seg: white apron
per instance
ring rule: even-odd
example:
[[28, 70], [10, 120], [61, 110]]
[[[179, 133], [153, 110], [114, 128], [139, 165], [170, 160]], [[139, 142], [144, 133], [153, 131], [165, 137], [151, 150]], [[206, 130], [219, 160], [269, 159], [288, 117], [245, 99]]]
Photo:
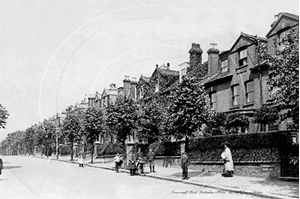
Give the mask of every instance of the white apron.
[[225, 171], [234, 171], [233, 164], [233, 162], [231, 152], [229, 148], [227, 146], [225, 150], [221, 155], [222, 159], [226, 160], [226, 163], [224, 164], [225, 168]]

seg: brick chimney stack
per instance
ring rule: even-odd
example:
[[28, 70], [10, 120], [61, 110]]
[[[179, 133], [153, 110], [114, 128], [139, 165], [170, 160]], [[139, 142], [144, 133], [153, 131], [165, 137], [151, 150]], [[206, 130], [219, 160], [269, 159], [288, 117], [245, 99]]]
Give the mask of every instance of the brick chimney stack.
[[130, 95], [132, 98], [132, 99], [136, 100], [136, 91], [137, 81], [136, 77], [132, 77], [131, 79], [130, 86], [131, 84], [130, 91]]
[[130, 91], [130, 82], [131, 82], [129, 78], [129, 76], [125, 76], [125, 79], [123, 80], [124, 86], [124, 96], [126, 96], [127, 97]]
[[210, 77], [218, 73], [219, 69], [219, 53], [220, 51], [216, 48], [217, 46], [217, 44], [213, 43], [210, 44], [211, 48], [207, 51], [208, 55], [208, 73]]
[[190, 67], [195, 68], [195, 67], [199, 67], [202, 63], [202, 54], [203, 52], [201, 48], [200, 49], [200, 44], [192, 43], [192, 47], [189, 51], [190, 57]]
[[189, 71], [192, 71], [192, 73], [200, 77], [203, 77], [207, 72], [207, 68], [204, 68], [202, 64], [202, 54], [203, 52], [201, 48], [200, 49], [200, 44], [193, 43], [192, 46], [192, 47], [189, 51], [190, 57], [189, 66], [190, 64]]

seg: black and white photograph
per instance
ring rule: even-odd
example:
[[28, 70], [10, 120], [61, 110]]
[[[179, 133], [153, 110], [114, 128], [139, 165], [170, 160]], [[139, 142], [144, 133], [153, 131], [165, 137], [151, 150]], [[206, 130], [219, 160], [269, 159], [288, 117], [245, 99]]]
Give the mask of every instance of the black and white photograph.
[[79, 0], [0, 0], [0, 199], [7, 199], [222, 199], [262, 199], [266, 198], [285, 199], [299, 199], [299, 0]]

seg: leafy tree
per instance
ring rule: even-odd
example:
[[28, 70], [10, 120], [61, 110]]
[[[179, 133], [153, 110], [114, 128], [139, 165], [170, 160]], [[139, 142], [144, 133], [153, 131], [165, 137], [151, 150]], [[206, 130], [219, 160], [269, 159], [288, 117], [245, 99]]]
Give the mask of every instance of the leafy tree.
[[7, 110], [0, 104], [0, 129], [3, 128], [5, 128], [6, 123], [6, 119], [7, 120], [9, 115]]
[[168, 133], [174, 136], [179, 139], [194, 136], [194, 133], [198, 130], [208, 121], [209, 111], [207, 104], [208, 99], [205, 91], [203, 87], [197, 79], [193, 77], [184, 77], [182, 83], [178, 86], [177, 90], [172, 93], [170, 97], [170, 106], [166, 109], [168, 109], [168, 118], [169, 118], [166, 122]]
[[43, 135], [43, 144], [46, 148], [46, 154], [48, 157], [49, 151], [51, 146], [54, 145], [56, 136], [56, 127], [52, 122], [45, 120], [47, 121], [44, 121], [41, 127], [42, 127]]
[[277, 109], [276, 108], [272, 108], [268, 106], [265, 105], [261, 107], [260, 108], [255, 110], [254, 117], [254, 121], [255, 123], [266, 124], [272, 124], [276, 123], [279, 118]]
[[100, 134], [104, 134], [104, 120], [102, 111], [98, 108], [90, 107], [84, 112], [83, 123], [84, 133], [86, 137], [86, 140], [88, 144], [91, 148], [91, 155], [92, 155], [91, 159], [91, 163], [93, 163], [94, 143], [97, 139], [99, 135]]
[[239, 127], [241, 130], [241, 132], [244, 132], [245, 129], [248, 128], [249, 124], [249, 118], [247, 116], [243, 115], [238, 112], [228, 115], [228, 116], [226, 120], [226, 129], [229, 130], [229, 133], [238, 133], [239, 131]]
[[115, 104], [108, 107], [107, 110], [106, 125], [111, 127], [116, 130], [115, 131], [117, 140], [123, 144], [124, 156], [125, 157], [126, 150], [125, 143], [127, 137], [134, 134], [134, 130], [136, 129], [137, 125], [137, 115], [138, 107], [136, 103], [131, 99], [126, 97], [123, 98], [118, 98], [115, 103]]
[[275, 52], [267, 52], [267, 50], [263, 48], [260, 49], [260, 57], [264, 60], [269, 64], [269, 85], [274, 88], [279, 88], [272, 96], [273, 101], [278, 107], [280, 111], [279, 114], [281, 120], [285, 120], [287, 117], [291, 117], [293, 121], [293, 129], [298, 131], [299, 127], [299, 33], [294, 30], [287, 34], [283, 41], [280, 45], [285, 47], [282, 50], [276, 41], [274, 44], [275, 48]]
[[204, 130], [204, 134], [205, 136], [218, 135], [224, 134], [226, 123], [226, 119], [227, 117], [225, 113], [221, 112], [212, 112], [210, 115], [210, 116], [207, 123], [206, 122], [206, 126]]
[[156, 93], [154, 93], [145, 100], [141, 101], [139, 109], [138, 120], [138, 137], [144, 139], [148, 141], [148, 145], [162, 138], [162, 128], [163, 122], [167, 112], [166, 111], [165, 106], [166, 108], [166, 98]]
[[80, 141], [83, 133], [82, 132], [82, 118], [83, 114], [81, 109], [77, 108], [70, 108], [67, 113], [67, 115], [64, 121], [63, 122], [62, 128], [63, 136], [67, 138], [70, 143], [71, 151], [71, 161], [73, 161], [73, 146], [74, 142], [76, 142]]

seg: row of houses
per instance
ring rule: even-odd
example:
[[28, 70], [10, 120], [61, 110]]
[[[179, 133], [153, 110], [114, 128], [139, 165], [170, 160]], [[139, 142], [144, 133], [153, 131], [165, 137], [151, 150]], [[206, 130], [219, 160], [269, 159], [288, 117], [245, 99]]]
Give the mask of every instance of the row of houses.
[[[180, 71], [172, 70], [170, 63], [156, 65], [155, 69], [150, 77], [141, 75], [139, 79], [133, 77], [125, 76], [122, 87], [118, 87], [113, 83], [110, 84], [108, 89], [92, 94], [85, 98], [82, 102], [75, 105], [82, 108], [91, 107], [99, 107], [103, 109], [116, 101], [119, 96], [127, 96], [137, 101], [145, 97], [146, 91], [162, 93], [172, 90], [182, 81], [182, 77], [186, 75], [189, 67], [194, 67], [202, 73], [201, 81], [210, 97], [210, 108], [216, 112], [233, 113], [238, 112], [252, 118], [255, 110], [265, 105], [271, 105], [271, 96], [276, 90], [276, 88], [271, 88], [267, 83], [269, 76], [269, 68], [267, 64], [259, 59], [258, 48], [262, 47], [266, 48], [268, 52], [275, 52], [275, 47], [274, 42], [277, 43], [278, 48], [284, 48], [282, 40], [292, 29], [299, 33], [299, 16], [292, 14], [283, 12], [276, 15], [270, 29], [264, 37], [248, 34], [242, 32], [229, 50], [220, 52], [217, 47], [213, 42], [207, 51], [208, 57], [208, 61], [202, 62], [203, 49], [197, 44], [193, 43], [189, 52], [190, 56], [190, 60], [179, 65]], [[249, 126], [245, 131], [250, 132], [285, 130], [289, 127], [290, 119], [275, 125], [264, 125], [253, 123], [251, 119]], [[103, 142], [103, 137], [98, 141]]]

